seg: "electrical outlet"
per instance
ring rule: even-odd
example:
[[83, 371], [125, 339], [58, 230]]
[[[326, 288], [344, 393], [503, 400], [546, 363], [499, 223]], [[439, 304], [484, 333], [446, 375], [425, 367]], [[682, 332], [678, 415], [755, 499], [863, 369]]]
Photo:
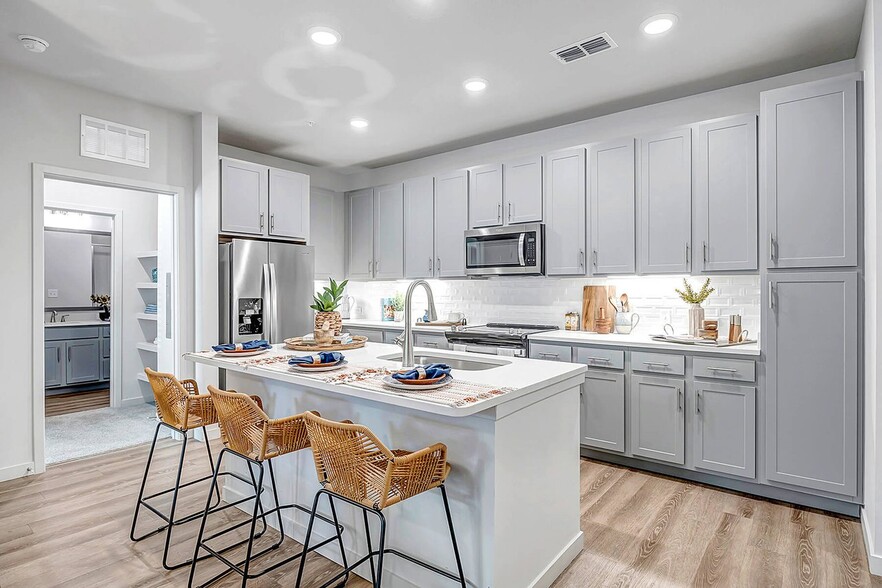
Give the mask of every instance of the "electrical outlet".
[[670, 324], [672, 321], [672, 312], [670, 309], [666, 309], [662, 314], [662, 322], [666, 324]]
[[47, 294], [48, 298], [58, 298], [58, 289], [48, 289]]

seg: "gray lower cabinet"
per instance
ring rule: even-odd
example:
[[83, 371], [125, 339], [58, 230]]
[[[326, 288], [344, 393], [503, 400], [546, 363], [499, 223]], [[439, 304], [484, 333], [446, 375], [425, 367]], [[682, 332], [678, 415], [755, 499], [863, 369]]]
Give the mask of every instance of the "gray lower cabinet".
[[67, 362], [66, 369], [66, 384], [68, 385], [98, 381], [100, 377], [100, 367], [101, 353], [98, 339], [85, 339], [66, 342], [66, 349]]
[[369, 342], [382, 343], [384, 342], [383, 331], [378, 329], [370, 329], [344, 326], [344, 330], [354, 336], [365, 336]]
[[624, 453], [625, 449], [625, 377], [623, 373], [589, 370], [586, 374], [581, 396], [581, 444], [600, 449]]
[[770, 274], [765, 293], [768, 297], [764, 319], [766, 363], [765, 458], [766, 475], [769, 480], [853, 497], [857, 494], [858, 437], [861, 428], [858, 419], [858, 282], [857, 271]]
[[633, 375], [630, 384], [630, 419], [629, 436], [632, 455], [683, 465], [685, 461], [684, 399], [685, 383], [683, 379], [675, 379]]
[[425, 347], [439, 349], [449, 349], [449, 345], [446, 336], [442, 334], [418, 333], [414, 333], [415, 345], [419, 347]]
[[694, 412], [692, 441], [693, 453], [693, 464], [696, 468], [754, 479], [756, 467], [756, 389], [752, 387], [724, 384], [696, 382], [693, 401]]
[[66, 358], [65, 343], [61, 341], [46, 341], [45, 343], [44, 362], [45, 360], [44, 379], [46, 388], [59, 387], [65, 385], [65, 364]]

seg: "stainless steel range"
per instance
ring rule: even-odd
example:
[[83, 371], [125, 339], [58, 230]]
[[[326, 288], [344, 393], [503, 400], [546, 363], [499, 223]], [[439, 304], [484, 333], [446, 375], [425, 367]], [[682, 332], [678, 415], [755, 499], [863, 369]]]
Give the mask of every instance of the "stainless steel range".
[[462, 328], [444, 333], [453, 350], [505, 356], [524, 357], [528, 356], [528, 336], [536, 333], [557, 330], [557, 326], [496, 323]]

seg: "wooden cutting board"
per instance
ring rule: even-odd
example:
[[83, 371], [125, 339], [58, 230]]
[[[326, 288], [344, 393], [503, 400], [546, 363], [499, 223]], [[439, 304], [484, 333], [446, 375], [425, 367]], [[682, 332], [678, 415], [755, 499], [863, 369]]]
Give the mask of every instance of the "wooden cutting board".
[[595, 332], [594, 320], [599, 310], [603, 309], [606, 317], [612, 318], [615, 314], [615, 310], [610, 304], [608, 299], [611, 295], [615, 300], [616, 289], [615, 286], [591, 286], [587, 285], [583, 287], [583, 294], [581, 320], [581, 327], [583, 331]]

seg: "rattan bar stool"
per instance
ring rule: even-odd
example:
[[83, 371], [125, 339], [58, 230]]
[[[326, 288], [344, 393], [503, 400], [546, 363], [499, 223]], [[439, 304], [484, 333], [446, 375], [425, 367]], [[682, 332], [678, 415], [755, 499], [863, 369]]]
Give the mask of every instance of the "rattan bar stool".
[[[342, 537], [343, 528], [337, 521], [336, 511], [332, 508], [332, 520], [320, 515], [318, 517], [335, 528], [335, 535], [316, 545], [266, 567], [257, 573], [250, 572], [251, 562], [280, 547], [285, 537], [282, 525], [282, 510], [293, 508], [312, 515], [308, 508], [297, 504], [280, 505], [271, 459], [310, 447], [303, 415], [297, 415], [271, 420], [253, 398], [247, 395], [207, 386], [224, 435], [225, 447], [221, 451], [214, 469], [214, 473], [192, 560], [188, 586], [193, 586], [197, 562], [205, 558], [199, 555], [201, 550], [221, 561], [228, 568], [200, 585], [205, 587], [233, 571], [242, 576], [242, 587], [246, 586], [248, 580], [256, 578], [274, 570], [314, 550], [336, 540], [343, 548]], [[246, 462], [253, 478], [253, 466], [258, 470], [254, 486], [258, 497], [263, 484], [266, 463], [275, 507], [263, 510], [260, 498], [256, 499], [251, 517], [243, 523], [250, 523], [245, 559], [236, 564], [222, 554], [227, 548], [219, 551], [208, 544], [233, 528], [230, 528], [205, 536], [206, 521], [212, 512], [208, 506], [212, 499], [211, 494], [217, 491], [217, 480], [225, 455], [233, 456]], [[253, 544], [257, 520], [273, 514], [277, 516], [279, 538], [271, 545], [253, 554]]]
[[[340, 500], [362, 509], [367, 540], [368, 554], [350, 565], [341, 547], [344, 570], [323, 584], [321, 588], [326, 588], [366, 561], [370, 561], [372, 580], [375, 588], [381, 587], [384, 556], [388, 554], [397, 556], [457, 582], [462, 588], [466, 585], [444, 482], [451, 469], [446, 459], [447, 446], [439, 443], [415, 452], [388, 449], [367, 427], [346, 421], [340, 422], [330, 421], [312, 413], [305, 413], [304, 417], [312, 447], [318, 478], [323, 488], [316, 494], [303, 548], [308, 548], [317, 507], [322, 494], [327, 496], [333, 513], [335, 500]], [[458, 572], [454, 574], [395, 549], [388, 548], [385, 543], [386, 521], [383, 509], [435, 488], [440, 488]], [[376, 551], [372, 548], [368, 513], [375, 515], [380, 521], [379, 545]], [[305, 562], [301, 560], [296, 586], [300, 587]]]
[[[140, 487], [129, 538], [136, 542], [166, 530], [166, 536], [162, 561], [163, 567], [168, 570], [176, 569], [190, 564], [192, 560], [188, 560], [169, 565], [168, 556], [174, 527], [196, 520], [204, 515], [201, 509], [185, 516], [175, 517], [180, 490], [211, 479], [215, 474], [214, 462], [205, 426], [219, 422], [209, 394], [199, 394], [198, 385], [194, 380], [179, 380], [172, 374], [162, 373], [146, 368], [145, 372], [153, 391], [159, 419], [152, 442]], [[145, 489], [159, 433], [162, 427], [184, 436], [174, 486], [144, 497]], [[211, 474], [183, 484], [181, 483], [188, 440], [188, 432], [198, 428], [202, 428], [211, 469]], [[162, 526], [140, 535], [135, 534], [142, 505], [163, 521]], [[172, 493], [170, 511], [167, 515], [147, 501]], [[232, 503], [220, 504], [220, 494], [216, 490], [214, 505], [209, 494], [209, 508], [216, 511], [235, 506], [252, 498], [248, 497]], [[256, 486], [256, 482], [232, 473], [222, 473], [237, 478], [246, 483]], [[264, 518], [261, 534], [265, 531], [266, 523]]]

